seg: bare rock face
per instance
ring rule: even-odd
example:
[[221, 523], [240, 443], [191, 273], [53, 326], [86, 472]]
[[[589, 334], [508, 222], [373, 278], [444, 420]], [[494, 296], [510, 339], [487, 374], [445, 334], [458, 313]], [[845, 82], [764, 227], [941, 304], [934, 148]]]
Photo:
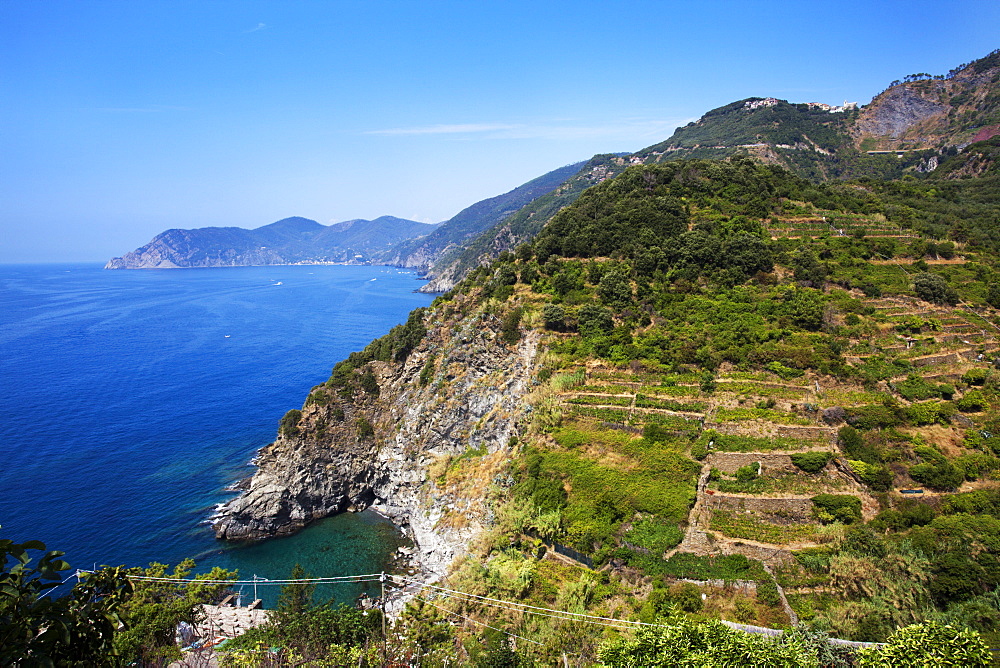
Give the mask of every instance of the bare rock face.
[[[473, 449], [496, 467], [504, 463], [511, 438], [529, 410], [523, 399], [530, 388], [538, 342], [538, 332], [527, 332], [517, 345], [505, 344], [498, 335], [501, 320], [491, 313], [475, 312], [458, 320], [444, 318], [440, 307], [426, 321], [428, 333], [403, 362], [370, 362], [355, 374], [371, 372], [378, 383], [378, 392], [322, 386], [315, 387], [304, 407], [297, 434], [286, 433], [261, 450], [255, 462], [258, 468], [244, 492], [221, 507], [212, 523], [218, 538], [252, 540], [293, 533], [314, 520], [343, 511], [375, 507], [405, 530], [418, 546], [420, 563], [431, 573], [442, 573], [487, 523], [485, 499], [490, 478], [460, 494], [427, 478], [430, 465]], [[455, 314], [473, 310], [464, 304], [453, 307]]]
[[856, 128], [860, 133], [879, 137], [900, 138], [908, 129], [933, 117], [947, 113], [950, 107], [935, 100], [937, 95], [929, 93], [921, 93], [903, 84], [891, 88], [877, 98], [876, 102], [866, 108], [857, 121]]

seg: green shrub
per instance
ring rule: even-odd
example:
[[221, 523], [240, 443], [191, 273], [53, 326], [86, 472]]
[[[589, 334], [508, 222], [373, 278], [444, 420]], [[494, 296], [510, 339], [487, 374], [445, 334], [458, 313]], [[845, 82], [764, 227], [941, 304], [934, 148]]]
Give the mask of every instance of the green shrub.
[[768, 606], [776, 607], [781, 605], [781, 600], [776, 583], [773, 581], [765, 581], [757, 584], [756, 594], [757, 600], [761, 603]]
[[546, 304], [543, 308], [542, 315], [546, 328], [557, 331], [562, 331], [565, 327], [565, 310], [562, 305], [554, 304]]
[[909, 468], [908, 474], [914, 479], [933, 489], [942, 490], [949, 490], [956, 489], [965, 479], [964, 472], [947, 461], [942, 463], [922, 463]]
[[989, 372], [985, 369], [979, 368], [973, 368], [964, 373], [961, 379], [964, 383], [971, 385], [983, 385]]
[[792, 454], [790, 457], [793, 464], [800, 469], [808, 473], [816, 473], [823, 469], [832, 458], [834, 453], [818, 451]]
[[922, 377], [916, 374], [910, 374], [906, 380], [895, 384], [896, 391], [905, 399], [909, 401], [922, 400], [938, 397], [940, 393], [937, 385], [929, 382]]
[[861, 499], [852, 495], [819, 494], [811, 499], [814, 504], [817, 518], [824, 523], [839, 521], [845, 524], [851, 524], [861, 520]]
[[578, 328], [581, 335], [585, 337], [593, 337], [610, 334], [614, 327], [614, 322], [610, 310], [592, 303], [588, 303], [580, 307], [577, 314]]
[[643, 438], [650, 442], [655, 443], [667, 441], [671, 436], [671, 432], [666, 429], [661, 425], [656, 423], [649, 423], [644, 426], [642, 432]]
[[736, 472], [735, 475], [737, 481], [743, 483], [751, 482], [758, 477], [760, 470], [760, 463], [752, 463], [739, 468]]
[[1000, 518], [1000, 488], [987, 488], [949, 495], [945, 496], [943, 500], [943, 512], [950, 514], [989, 514]]
[[623, 536], [624, 540], [649, 550], [654, 556], [660, 556], [680, 543], [684, 537], [684, 533], [676, 524], [664, 522], [653, 517], [636, 522], [628, 532]]
[[283, 416], [279, 424], [279, 433], [284, 436], [289, 437], [297, 436], [300, 432], [298, 425], [301, 421], [302, 415], [301, 411], [297, 409], [291, 409]]
[[956, 406], [961, 412], [978, 412], [983, 410], [990, 404], [981, 390], [976, 389], [965, 392], [963, 396], [957, 401]]
[[713, 556], [700, 556], [689, 553], [678, 552], [669, 559], [662, 562], [661, 573], [668, 576], [701, 580], [718, 579], [729, 581], [742, 580], [756, 580], [761, 581], [769, 578], [759, 561], [752, 560], [740, 554]]
[[372, 370], [369, 367], [360, 377], [360, 385], [364, 391], [370, 394], [379, 395], [379, 386]]
[[419, 378], [419, 385], [423, 387], [429, 384], [432, 379], [435, 370], [436, 356], [434, 355], [430, 355], [422, 368]]
[[902, 415], [905, 422], [913, 426], [921, 426], [939, 423], [946, 424], [951, 416], [955, 413], [955, 409], [954, 405], [948, 402], [931, 401], [927, 402], [915, 403], [902, 409]]
[[707, 444], [699, 440], [691, 446], [691, 450], [690, 453], [692, 458], [700, 461], [705, 459], [708, 454]]
[[765, 366], [766, 369], [774, 373], [783, 379], [788, 380], [800, 377], [804, 375], [804, 371], [788, 367], [777, 361], [772, 361]]
[[357, 439], [361, 441], [374, 439], [375, 434], [374, 427], [370, 421], [366, 417], [362, 416], [357, 419], [356, 424], [356, 429]]
[[848, 420], [855, 428], [864, 430], [893, 427], [904, 423], [899, 411], [880, 404], [873, 404], [850, 408]]
[[524, 310], [520, 307], [515, 307], [504, 314], [501, 324], [501, 338], [506, 343], [512, 345], [518, 342], [521, 338], [520, 323]]
[[848, 464], [861, 480], [875, 491], [885, 492], [891, 488], [893, 477], [891, 472], [886, 466], [875, 463], [869, 463], [859, 460], [848, 460]]
[[992, 661], [988, 646], [976, 631], [958, 628], [932, 621], [928, 621], [900, 629], [891, 634], [883, 646], [859, 650], [857, 654], [859, 666], [863, 668], [915, 668], [927, 666], [961, 666], [965, 668], [985, 668], [991, 665]]

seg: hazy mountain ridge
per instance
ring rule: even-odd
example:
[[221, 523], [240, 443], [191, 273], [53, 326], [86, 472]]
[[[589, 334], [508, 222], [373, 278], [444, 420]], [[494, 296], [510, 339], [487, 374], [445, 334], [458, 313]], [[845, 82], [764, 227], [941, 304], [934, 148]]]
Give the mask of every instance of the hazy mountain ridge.
[[252, 230], [235, 227], [211, 227], [195, 229], [172, 229], [159, 234], [149, 243], [132, 252], [109, 261], [105, 269], [175, 268], [329, 263], [370, 264], [374, 255], [401, 241], [424, 235], [434, 230], [437, 226], [389, 216], [383, 216], [373, 220], [357, 219], [325, 226], [315, 221], [300, 217], [290, 217]]
[[468, 271], [491, 261], [501, 253], [529, 240], [538, 233], [549, 219], [562, 208], [571, 204], [585, 189], [619, 173], [629, 164], [623, 154], [596, 155], [588, 161], [570, 166], [580, 168], [555, 188], [530, 202], [514, 213], [505, 217], [463, 245], [454, 247], [441, 254], [434, 263], [429, 272], [430, 281], [419, 289], [424, 293], [445, 292], [455, 286]]
[[551, 192], [580, 169], [582, 162], [559, 168], [534, 179], [506, 193], [480, 201], [464, 209], [425, 237], [402, 243], [380, 256], [379, 260], [391, 265], [416, 268], [425, 272], [445, 254], [461, 250], [465, 243], [506, 218], [534, 200]]

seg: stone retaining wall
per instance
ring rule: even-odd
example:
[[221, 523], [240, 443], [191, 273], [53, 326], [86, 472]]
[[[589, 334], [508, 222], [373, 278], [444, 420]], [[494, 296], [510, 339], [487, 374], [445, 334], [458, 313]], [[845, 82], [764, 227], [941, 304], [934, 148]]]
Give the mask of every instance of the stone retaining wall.
[[792, 463], [789, 455], [783, 454], [744, 452], [711, 452], [706, 459], [707, 464], [725, 474], [734, 474], [739, 468], [753, 463], [760, 462], [764, 473], [779, 471], [787, 471], [791, 472], [797, 470]]
[[736, 496], [717, 493], [705, 496], [704, 507], [710, 510], [738, 511], [753, 514], [783, 517], [789, 523], [795, 523], [803, 521], [811, 521], [811, 515], [813, 504], [810, 498], [790, 498], [754, 497]]

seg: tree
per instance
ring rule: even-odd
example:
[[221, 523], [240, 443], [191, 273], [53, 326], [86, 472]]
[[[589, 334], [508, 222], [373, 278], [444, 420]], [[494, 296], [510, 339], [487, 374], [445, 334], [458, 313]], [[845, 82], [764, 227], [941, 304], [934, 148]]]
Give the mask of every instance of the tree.
[[823, 319], [824, 302], [820, 293], [815, 290], [796, 288], [786, 292], [783, 305], [786, 316], [795, 324], [805, 329], [815, 331], [821, 327]]
[[[52, 593], [64, 579], [71, 566], [60, 558], [65, 553], [47, 550], [43, 543], [34, 540], [19, 544], [7, 539], [0, 539], [0, 665], [110, 665], [116, 652], [114, 645], [115, 632], [120, 623], [119, 612], [122, 602], [131, 594], [131, 587], [121, 568], [105, 569], [96, 573], [81, 574], [79, 582], [65, 596], [53, 597]], [[32, 566], [32, 552], [44, 552]]]
[[612, 331], [614, 324], [611, 312], [606, 308], [591, 303], [587, 303], [580, 307], [577, 314], [578, 320], [578, 328], [581, 335], [585, 337], [604, 335], [608, 334]]
[[801, 247], [792, 256], [790, 264], [794, 271], [795, 280], [807, 282], [814, 287], [821, 287], [827, 274], [827, 269], [825, 265], [821, 264], [813, 251], [806, 247]]
[[[300, 614], [313, 606], [313, 598], [315, 590], [315, 584], [306, 582], [292, 582], [282, 586], [276, 606], [276, 614], [288, 616]], [[296, 562], [289, 575], [289, 580], [299, 580], [311, 578], [310, 576], [300, 564]]]
[[561, 305], [555, 304], [547, 304], [543, 307], [542, 314], [546, 328], [557, 331], [561, 331], [565, 325], [565, 310]]
[[612, 271], [604, 274], [601, 278], [597, 288], [597, 292], [605, 303], [614, 307], [623, 308], [631, 302], [633, 297], [631, 283], [629, 277], [622, 272], [618, 271]]
[[299, 435], [299, 429], [298, 425], [302, 417], [301, 411], [297, 409], [290, 409], [282, 418], [279, 425], [279, 433], [284, 436], [293, 437]]
[[958, 295], [948, 284], [944, 278], [938, 275], [925, 272], [914, 275], [913, 284], [914, 290], [919, 298], [926, 301], [938, 304], [947, 304], [952, 305], [958, 302]]
[[524, 310], [520, 307], [515, 307], [504, 314], [501, 324], [501, 339], [506, 343], [512, 345], [518, 342], [521, 338], [520, 323], [522, 316]]

